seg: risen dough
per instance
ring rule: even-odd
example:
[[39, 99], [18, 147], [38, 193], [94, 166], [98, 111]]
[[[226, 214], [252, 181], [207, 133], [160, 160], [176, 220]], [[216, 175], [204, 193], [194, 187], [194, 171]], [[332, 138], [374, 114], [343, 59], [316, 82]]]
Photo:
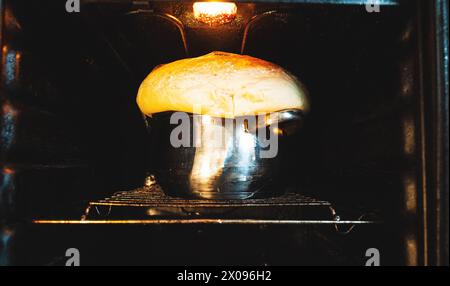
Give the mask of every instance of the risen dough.
[[234, 118], [238, 116], [268, 113], [288, 109], [297, 109], [308, 112], [308, 102], [306, 90], [298, 80], [282, 68], [272, 63], [253, 57], [222, 52], [213, 52], [200, 57], [184, 59], [160, 66], [154, 69], [142, 83], [138, 91], [137, 102], [139, 107], [143, 113], [149, 115], [166, 111], [181, 111], [191, 113], [198, 113], [218, 117]]

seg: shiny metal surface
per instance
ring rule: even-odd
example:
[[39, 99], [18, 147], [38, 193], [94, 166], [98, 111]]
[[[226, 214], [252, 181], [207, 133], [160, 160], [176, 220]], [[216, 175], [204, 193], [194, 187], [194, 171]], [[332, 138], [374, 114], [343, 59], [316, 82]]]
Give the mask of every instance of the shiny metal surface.
[[[228, 119], [208, 117], [203, 115], [197, 117], [189, 114], [189, 122], [192, 128], [188, 135], [190, 143], [194, 143], [194, 136], [202, 142], [198, 146], [174, 148], [170, 141], [171, 134], [176, 126], [170, 124], [171, 112], [158, 114], [152, 117], [145, 117], [150, 135], [152, 139], [150, 161], [156, 167], [152, 170], [156, 175], [157, 181], [162, 187], [164, 192], [170, 196], [209, 199], [245, 199], [255, 197], [265, 197], [282, 194], [283, 186], [279, 179], [281, 165], [283, 164], [283, 146], [288, 137], [299, 129], [302, 121], [301, 111], [295, 110], [285, 110], [265, 117], [264, 121], [255, 120], [266, 123], [250, 124], [243, 118]], [[261, 133], [276, 139], [276, 145], [270, 146], [261, 141]], [[276, 148], [276, 156], [268, 159], [261, 155], [269, 148]], [[272, 184], [277, 184], [277, 188], [271, 188]]]

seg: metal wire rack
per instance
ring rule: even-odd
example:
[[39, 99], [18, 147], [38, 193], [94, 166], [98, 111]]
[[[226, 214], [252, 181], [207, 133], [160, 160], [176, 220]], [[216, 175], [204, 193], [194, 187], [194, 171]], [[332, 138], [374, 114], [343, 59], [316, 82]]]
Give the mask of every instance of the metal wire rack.
[[218, 224], [225, 225], [229, 224], [274, 225], [329, 225], [335, 228], [338, 233], [347, 234], [353, 230], [356, 225], [363, 225], [380, 223], [373, 216], [363, 215], [355, 219], [344, 220], [340, 217], [330, 202], [294, 193], [288, 193], [282, 196], [262, 199], [230, 200], [187, 199], [170, 197], [164, 194], [159, 185], [154, 183], [134, 190], [118, 192], [109, 197], [100, 200], [89, 202], [81, 218], [73, 220], [53, 220], [37, 219], [32, 222], [36, 224], [134, 224], [152, 225], [175, 224]]
[[155, 185], [116, 193], [110, 197], [89, 203], [84, 214], [80, 220], [54, 221], [39, 220], [34, 223], [98, 224], [313, 224], [350, 225], [353, 230], [353, 225], [377, 223], [373, 220], [341, 220], [335, 211], [330, 202], [309, 197], [298, 194], [289, 193], [283, 196], [264, 199], [232, 200], [214, 200], [174, 198], [165, 195], [159, 186]]
[[251, 207], [271, 207], [275, 206], [279, 207], [288, 206], [332, 206], [329, 202], [297, 194], [287, 194], [283, 196], [266, 199], [229, 200], [185, 199], [166, 196], [157, 185], [153, 187], [145, 187], [129, 191], [115, 193], [114, 196], [90, 203], [91, 206], [117, 206], [150, 207], [183, 207], [220, 208]]

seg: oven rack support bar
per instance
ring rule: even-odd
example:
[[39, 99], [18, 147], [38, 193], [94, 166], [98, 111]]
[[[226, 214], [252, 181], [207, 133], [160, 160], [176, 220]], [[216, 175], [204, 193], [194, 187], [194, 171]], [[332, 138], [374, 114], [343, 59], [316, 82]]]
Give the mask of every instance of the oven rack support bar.
[[147, 220], [33, 220], [32, 224], [95, 224], [99, 225], [122, 224], [140, 224], [144, 225], [165, 224], [212, 224], [227, 225], [229, 224], [234, 225], [238, 224], [261, 225], [335, 225], [361, 225], [380, 224], [380, 221], [358, 220], [342, 221], [326, 220], [322, 221], [318, 220], [270, 220], [248, 219], [151, 219]]

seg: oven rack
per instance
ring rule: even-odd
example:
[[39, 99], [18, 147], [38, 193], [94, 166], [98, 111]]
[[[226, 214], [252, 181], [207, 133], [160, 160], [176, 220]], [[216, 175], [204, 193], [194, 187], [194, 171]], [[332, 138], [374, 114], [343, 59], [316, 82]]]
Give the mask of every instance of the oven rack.
[[[270, 225], [274, 224], [287, 225], [329, 225], [334, 226], [338, 232], [348, 232], [356, 225], [380, 223], [372, 217], [361, 216], [355, 219], [341, 219], [330, 202], [298, 194], [289, 193], [282, 196], [264, 199], [226, 200], [185, 199], [166, 196], [158, 185], [149, 186], [145, 186], [134, 190], [118, 192], [109, 197], [96, 201], [89, 202], [83, 215], [77, 220], [34, 220], [33, 223], [40, 224], [166, 224], [251, 224]], [[345, 231], [339, 230], [339, 225], [344, 225]]]

